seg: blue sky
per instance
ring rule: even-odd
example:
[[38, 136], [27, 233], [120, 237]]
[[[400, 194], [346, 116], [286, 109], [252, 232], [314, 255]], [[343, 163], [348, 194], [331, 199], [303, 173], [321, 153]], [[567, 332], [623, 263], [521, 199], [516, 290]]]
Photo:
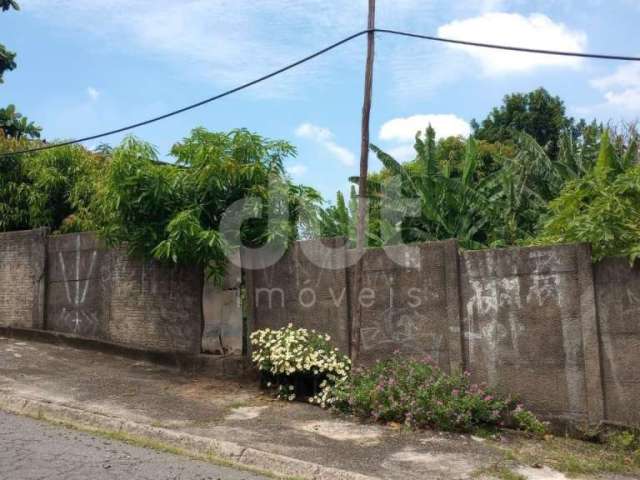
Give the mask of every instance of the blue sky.
[[[0, 13], [0, 41], [17, 53], [18, 69], [5, 75], [5, 84], [0, 86], [0, 104], [15, 103], [21, 112], [44, 127], [44, 135], [47, 139], [80, 137], [144, 119], [212, 95], [278, 68], [366, 26], [366, 0], [183, 0], [21, 0], [22, 11]], [[609, 121], [634, 120], [640, 115], [640, 65], [464, 49], [423, 41], [379, 35], [377, 39], [371, 141], [406, 160], [415, 130], [431, 122], [440, 134], [466, 134], [471, 118], [483, 118], [507, 93], [543, 87], [564, 98], [570, 115]], [[191, 112], [136, 130], [134, 134], [156, 145], [163, 156], [196, 125], [219, 131], [243, 126], [269, 137], [288, 139], [298, 147], [298, 156], [286, 163], [294, 180], [316, 187], [329, 199], [346, 186], [348, 176], [357, 174], [365, 41], [362, 37], [318, 59], [253, 88]], [[377, 26], [475, 40], [545, 48], [640, 55], [637, 26], [640, 21], [640, 0], [531, 0], [378, 0]], [[123, 137], [115, 135], [105, 141], [115, 145]], [[380, 166], [372, 159], [372, 170]]]

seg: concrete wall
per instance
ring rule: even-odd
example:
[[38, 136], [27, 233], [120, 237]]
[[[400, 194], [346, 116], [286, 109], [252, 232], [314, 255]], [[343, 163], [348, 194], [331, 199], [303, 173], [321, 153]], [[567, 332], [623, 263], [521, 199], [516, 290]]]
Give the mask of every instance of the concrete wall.
[[[591, 415], [594, 422], [602, 419], [602, 390], [597, 388], [590, 392], [589, 373], [590, 363], [595, 362], [594, 378], [599, 379], [599, 359], [597, 349], [594, 356], [586, 347], [587, 342], [598, 340], [595, 334], [595, 310], [589, 250], [581, 245], [463, 252], [460, 259], [462, 314], [465, 364], [471, 370], [473, 381], [489, 383], [506, 393], [517, 394], [527, 405], [553, 416], [582, 421]], [[600, 400], [588, 406], [589, 393]]]
[[174, 268], [163, 266], [153, 261], [144, 261], [131, 257], [122, 249], [116, 249], [109, 252], [109, 269], [111, 273], [110, 292], [110, 310], [107, 324], [108, 338], [115, 343], [151, 351], [188, 353], [193, 354], [200, 353], [202, 324], [202, 293], [203, 275], [200, 268]]
[[387, 357], [397, 351], [405, 355], [418, 358], [432, 357], [443, 369], [460, 368], [462, 361], [459, 336], [458, 289], [457, 279], [456, 243], [450, 241], [426, 243], [414, 246], [397, 246], [382, 248], [368, 249], [361, 260], [363, 277], [360, 285], [357, 284], [357, 269], [353, 266], [349, 271], [349, 283], [351, 294], [352, 315], [359, 315], [359, 349], [358, 362], [362, 365], [370, 365], [380, 358]]
[[44, 320], [44, 283], [45, 261], [46, 229], [5, 233], [0, 234], [0, 323], [3, 325], [24, 328], [42, 328]]
[[202, 271], [196, 268], [169, 268], [152, 261], [144, 261], [129, 257], [123, 248], [108, 249], [101, 245], [93, 233], [47, 236], [45, 230], [0, 234], [0, 325], [27, 328], [45, 329], [113, 343], [143, 350], [159, 352], [199, 353], [202, 324]]
[[204, 325], [202, 335], [202, 351], [207, 353], [220, 354], [242, 354], [244, 341], [243, 334], [243, 311], [241, 297], [241, 289], [242, 277], [239, 265], [240, 254], [236, 254], [234, 258], [235, 263], [229, 262], [222, 285], [217, 285], [210, 279], [205, 279], [202, 298]]
[[[266, 327], [277, 328], [291, 323], [331, 334], [334, 343], [344, 352], [357, 354], [358, 363], [366, 366], [397, 351], [412, 357], [432, 356], [444, 370], [469, 369], [475, 381], [488, 383], [506, 393], [518, 394], [531, 409], [552, 417], [596, 424], [602, 420], [640, 427], [640, 267], [631, 267], [625, 259], [608, 258], [593, 267], [588, 246], [579, 245], [459, 252], [455, 241], [367, 250], [362, 260], [344, 246], [344, 238], [298, 242], [274, 265], [260, 265], [255, 258], [243, 258], [243, 264], [255, 268], [245, 270], [250, 331]], [[91, 233], [49, 236], [42, 230], [0, 234], [0, 325], [19, 328], [46, 329], [156, 352], [200, 353], [200, 348], [225, 351], [225, 337], [241, 350], [241, 319], [227, 313], [230, 307], [239, 312], [237, 288], [241, 272], [232, 270], [224, 287], [203, 298], [203, 275], [198, 268], [171, 268], [129, 257], [123, 249], [106, 249]], [[208, 310], [205, 322], [201, 311]]]
[[[349, 351], [361, 365], [368, 365], [397, 351], [412, 357], [432, 356], [445, 370], [469, 369], [474, 381], [487, 383], [506, 393], [518, 395], [530, 408], [549, 417], [581, 423], [607, 421], [640, 425], [640, 370], [634, 367], [640, 359], [640, 268], [630, 268], [625, 259], [608, 259], [593, 268], [589, 246], [575, 245], [459, 252], [455, 241], [367, 250], [359, 265], [354, 251], [336, 248], [324, 253], [328, 266], [347, 260], [347, 273], [315, 266], [303, 253], [318, 250], [317, 243], [298, 242], [277, 264], [246, 273], [252, 329], [268, 327], [277, 328], [289, 323], [330, 333], [344, 351]], [[324, 244], [340, 245], [339, 239]]]
[[111, 278], [108, 259], [109, 252], [100, 246], [94, 234], [74, 234], [70, 235], [49, 236], [47, 242], [47, 268], [46, 327], [50, 330], [78, 335], [84, 337], [109, 340], [107, 328], [110, 306], [109, 290]]
[[[280, 328], [290, 323], [328, 333], [337, 347], [345, 352], [349, 351], [350, 336], [349, 327], [349, 300], [347, 287], [346, 251], [343, 238], [303, 242], [296, 242], [276, 264], [265, 268], [247, 271], [248, 280], [247, 289], [250, 308], [253, 312], [251, 330], [263, 328]], [[307, 249], [307, 254], [317, 256], [320, 267], [309, 261], [302, 248]], [[243, 265], [257, 262], [243, 260]]]
[[602, 363], [605, 415], [608, 420], [625, 424], [640, 425], [640, 270], [640, 266], [631, 267], [626, 258], [607, 258], [595, 266], [595, 286], [600, 335], [599, 334]]

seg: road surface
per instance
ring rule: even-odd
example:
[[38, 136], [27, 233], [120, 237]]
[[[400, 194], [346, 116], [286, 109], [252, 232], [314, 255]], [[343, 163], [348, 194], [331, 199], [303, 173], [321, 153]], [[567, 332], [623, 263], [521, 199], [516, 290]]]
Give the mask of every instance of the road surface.
[[0, 412], [0, 480], [114, 480], [118, 479], [139, 480], [266, 480], [266, 478], [248, 473], [149, 449], [143, 448], [31, 419]]

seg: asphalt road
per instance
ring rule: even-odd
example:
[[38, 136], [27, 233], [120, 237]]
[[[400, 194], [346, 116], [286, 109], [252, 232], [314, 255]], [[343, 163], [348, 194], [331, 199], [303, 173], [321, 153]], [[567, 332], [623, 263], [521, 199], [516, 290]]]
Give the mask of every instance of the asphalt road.
[[149, 449], [143, 448], [31, 419], [7, 414], [0, 412], [0, 480], [106, 480], [123, 479], [130, 480], [266, 480], [266, 478], [252, 474]]

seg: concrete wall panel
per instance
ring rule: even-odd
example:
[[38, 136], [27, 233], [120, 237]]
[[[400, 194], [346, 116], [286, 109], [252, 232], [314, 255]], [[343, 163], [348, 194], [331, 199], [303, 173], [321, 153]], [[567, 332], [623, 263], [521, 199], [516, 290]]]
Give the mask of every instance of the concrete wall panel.
[[44, 316], [44, 279], [46, 255], [46, 229], [4, 233], [0, 234], [0, 325], [24, 328], [43, 328]]
[[465, 359], [475, 381], [487, 383], [505, 392], [521, 396], [527, 405], [535, 410], [574, 419], [585, 419], [589, 416], [586, 400], [587, 387], [582, 335], [583, 331], [577, 245], [539, 248], [520, 248], [465, 252], [461, 256], [461, 284]]
[[637, 366], [640, 362], [640, 266], [631, 267], [626, 258], [607, 258], [595, 266], [595, 281], [596, 299], [599, 323], [606, 419], [615, 422], [640, 426], [640, 370]]

